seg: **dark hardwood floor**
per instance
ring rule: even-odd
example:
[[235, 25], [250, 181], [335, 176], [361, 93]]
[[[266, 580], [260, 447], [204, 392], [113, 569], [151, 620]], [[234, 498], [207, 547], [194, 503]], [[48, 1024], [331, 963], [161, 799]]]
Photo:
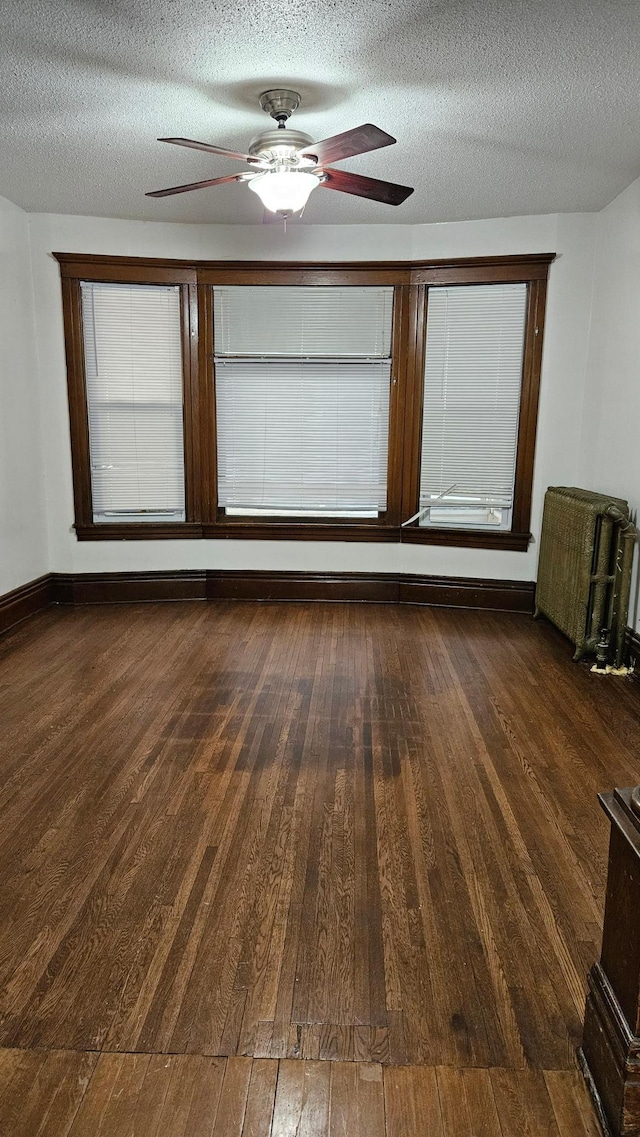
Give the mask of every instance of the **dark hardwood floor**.
[[[640, 689], [635, 682], [596, 677], [571, 661], [571, 647], [551, 626], [520, 615], [372, 605], [279, 605], [219, 602], [50, 610], [0, 642], [0, 1135], [139, 1134], [413, 1134], [438, 1105], [434, 1134], [597, 1133], [575, 1065], [588, 968], [599, 953], [608, 834], [596, 791], [640, 782]], [[147, 1127], [148, 1079], [163, 1080], [164, 1095]], [[209, 1095], [200, 1129], [190, 1113], [199, 1094]], [[224, 1103], [235, 1094], [244, 1102], [240, 1114]]]

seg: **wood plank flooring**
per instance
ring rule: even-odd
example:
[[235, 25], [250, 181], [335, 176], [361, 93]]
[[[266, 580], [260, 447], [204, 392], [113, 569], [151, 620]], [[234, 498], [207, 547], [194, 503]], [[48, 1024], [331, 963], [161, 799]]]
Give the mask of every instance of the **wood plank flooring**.
[[43, 1052], [0, 1050], [0, 1134], [4, 1137], [325, 1137], [561, 1137], [599, 1137], [600, 1132], [581, 1075], [576, 1071], [519, 1071], [420, 1066], [385, 1067], [381, 1064], [167, 1055], [84, 1054], [56, 1051]]
[[[416, 1117], [438, 1098], [440, 1133], [469, 1132], [464, 1119], [484, 1101], [486, 1133], [513, 1117], [513, 1132], [575, 1132], [588, 1122], [577, 1098], [574, 1051], [579, 1042], [587, 971], [599, 952], [608, 836], [596, 791], [640, 782], [640, 690], [636, 683], [593, 676], [570, 660], [570, 646], [551, 626], [517, 615], [369, 605], [268, 605], [216, 602], [52, 610], [0, 642], [0, 1125], [5, 1124], [2, 1071], [11, 1067], [7, 1111], [26, 1063], [34, 1061], [46, 1108], [73, 1118], [72, 1137], [84, 1132], [103, 1082], [114, 1099], [139, 1100], [153, 1071], [166, 1070], [196, 1093], [202, 1070], [218, 1070], [229, 1095], [245, 1093], [243, 1112], [222, 1126], [219, 1101], [207, 1105], [217, 1133], [262, 1133], [263, 1111], [253, 1100], [273, 1101], [273, 1133], [358, 1133], [321, 1102], [360, 1102], [375, 1134], [383, 1086], [387, 1133], [413, 1132], [397, 1104], [416, 1077]], [[289, 1121], [312, 1083], [317, 1119]], [[526, 1120], [525, 1087], [544, 1104], [537, 1120]], [[100, 1135], [120, 1132], [113, 1121], [100, 1121]], [[175, 1134], [199, 1132], [187, 1119]], [[172, 1132], [158, 1116], [154, 1132]]]

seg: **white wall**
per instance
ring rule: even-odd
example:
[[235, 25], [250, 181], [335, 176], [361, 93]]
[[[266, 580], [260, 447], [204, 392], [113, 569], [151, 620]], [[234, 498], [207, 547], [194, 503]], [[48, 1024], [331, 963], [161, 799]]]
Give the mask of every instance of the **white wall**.
[[44, 503], [43, 464], [40, 431], [38, 377], [35, 343], [33, 299], [29, 254], [27, 214], [6, 199], [0, 198], [0, 403], [0, 596], [27, 582], [44, 574], [48, 568]]
[[[45, 444], [51, 570], [61, 572], [106, 571], [184, 568], [291, 569], [326, 571], [384, 571], [533, 580], [535, 572], [542, 497], [547, 484], [574, 482], [579, 462], [579, 433], [575, 429], [576, 408], [582, 413], [595, 226], [595, 214], [544, 216], [420, 226], [290, 226], [285, 235], [279, 226], [199, 226], [51, 215], [31, 215], [30, 225], [41, 376], [41, 401], [47, 428]], [[205, 259], [368, 260], [557, 252], [558, 258], [551, 269], [543, 368], [538, 450], [534, 487], [533, 524], [534, 540], [526, 553], [405, 545], [293, 542], [197, 541], [77, 543], [73, 531], [72, 487], [59, 273], [51, 251], [140, 256], [181, 257]]]
[[[587, 488], [627, 499], [635, 513], [640, 512], [640, 179], [638, 179], [598, 215], [598, 224], [586, 393], [582, 437], [582, 460], [579, 480]], [[640, 630], [640, 605], [638, 601], [638, 580], [637, 573], [632, 590], [632, 610], [630, 622]]]

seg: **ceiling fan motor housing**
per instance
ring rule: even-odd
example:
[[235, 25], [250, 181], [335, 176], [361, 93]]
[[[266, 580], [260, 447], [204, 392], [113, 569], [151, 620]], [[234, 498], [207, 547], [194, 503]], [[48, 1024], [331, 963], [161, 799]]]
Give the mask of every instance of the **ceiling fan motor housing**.
[[[291, 129], [283, 130], [277, 128], [262, 132], [251, 141], [248, 148], [248, 153], [253, 156], [261, 156], [269, 158], [276, 157], [280, 158], [293, 157], [297, 152], [308, 149], [314, 143], [309, 135], [300, 131]], [[314, 165], [313, 161], [310, 159], [305, 162], [306, 165]]]
[[286, 89], [275, 89], [264, 92], [260, 97], [260, 107], [278, 121], [278, 127], [262, 132], [251, 141], [248, 148], [248, 153], [253, 156], [261, 157], [267, 160], [293, 165], [297, 168], [309, 167], [315, 164], [312, 158], [297, 158], [296, 154], [312, 145], [313, 140], [304, 132], [292, 129], [284, 129], [287, 120], [300, 103], [300, 96], [297, 92]]
[[300, 94], [288, 89], [274, 89], [263, 92], [260, 98], [260, 107], [278, 122], [285, 122], [300, 104]]

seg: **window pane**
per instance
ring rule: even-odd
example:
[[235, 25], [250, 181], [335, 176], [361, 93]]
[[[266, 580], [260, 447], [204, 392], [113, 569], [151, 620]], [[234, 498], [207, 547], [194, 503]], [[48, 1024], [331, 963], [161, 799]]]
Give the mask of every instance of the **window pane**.
[[335, 515], [342, 511], [370, 516], [386, 509], [390, 362], [385, 361], [360, 364], [335, 363], [218, 362], [216, 368], [218, 451], [218, 493], [220, 506], [255, 510], [300, 512], [313, 511]]
[[218, 467], [218, 502], [230, 513], [374, 518], [386, 509], [391, 332], [393, 288], [329, 288], [235, 287], [214, 290]]
[[234, 286], [216, 289], [214, 294], [215, 334], [215, 355], [220, 356], [336, 357], [390, 357], [393, 288]]
[[510, 528], [513, 499], [527, 300], [527, 284], [436, 287], [429, 289], [424, 387], [420, 496], [420, 509], [430, 507], [420, 524]]
[[92, 493], [94, 521], [181, 521], [185, 520], [182, 367], [180, 292], [178, 287], [82, 283], [82, 293], [85, 363], [89, 417]]

